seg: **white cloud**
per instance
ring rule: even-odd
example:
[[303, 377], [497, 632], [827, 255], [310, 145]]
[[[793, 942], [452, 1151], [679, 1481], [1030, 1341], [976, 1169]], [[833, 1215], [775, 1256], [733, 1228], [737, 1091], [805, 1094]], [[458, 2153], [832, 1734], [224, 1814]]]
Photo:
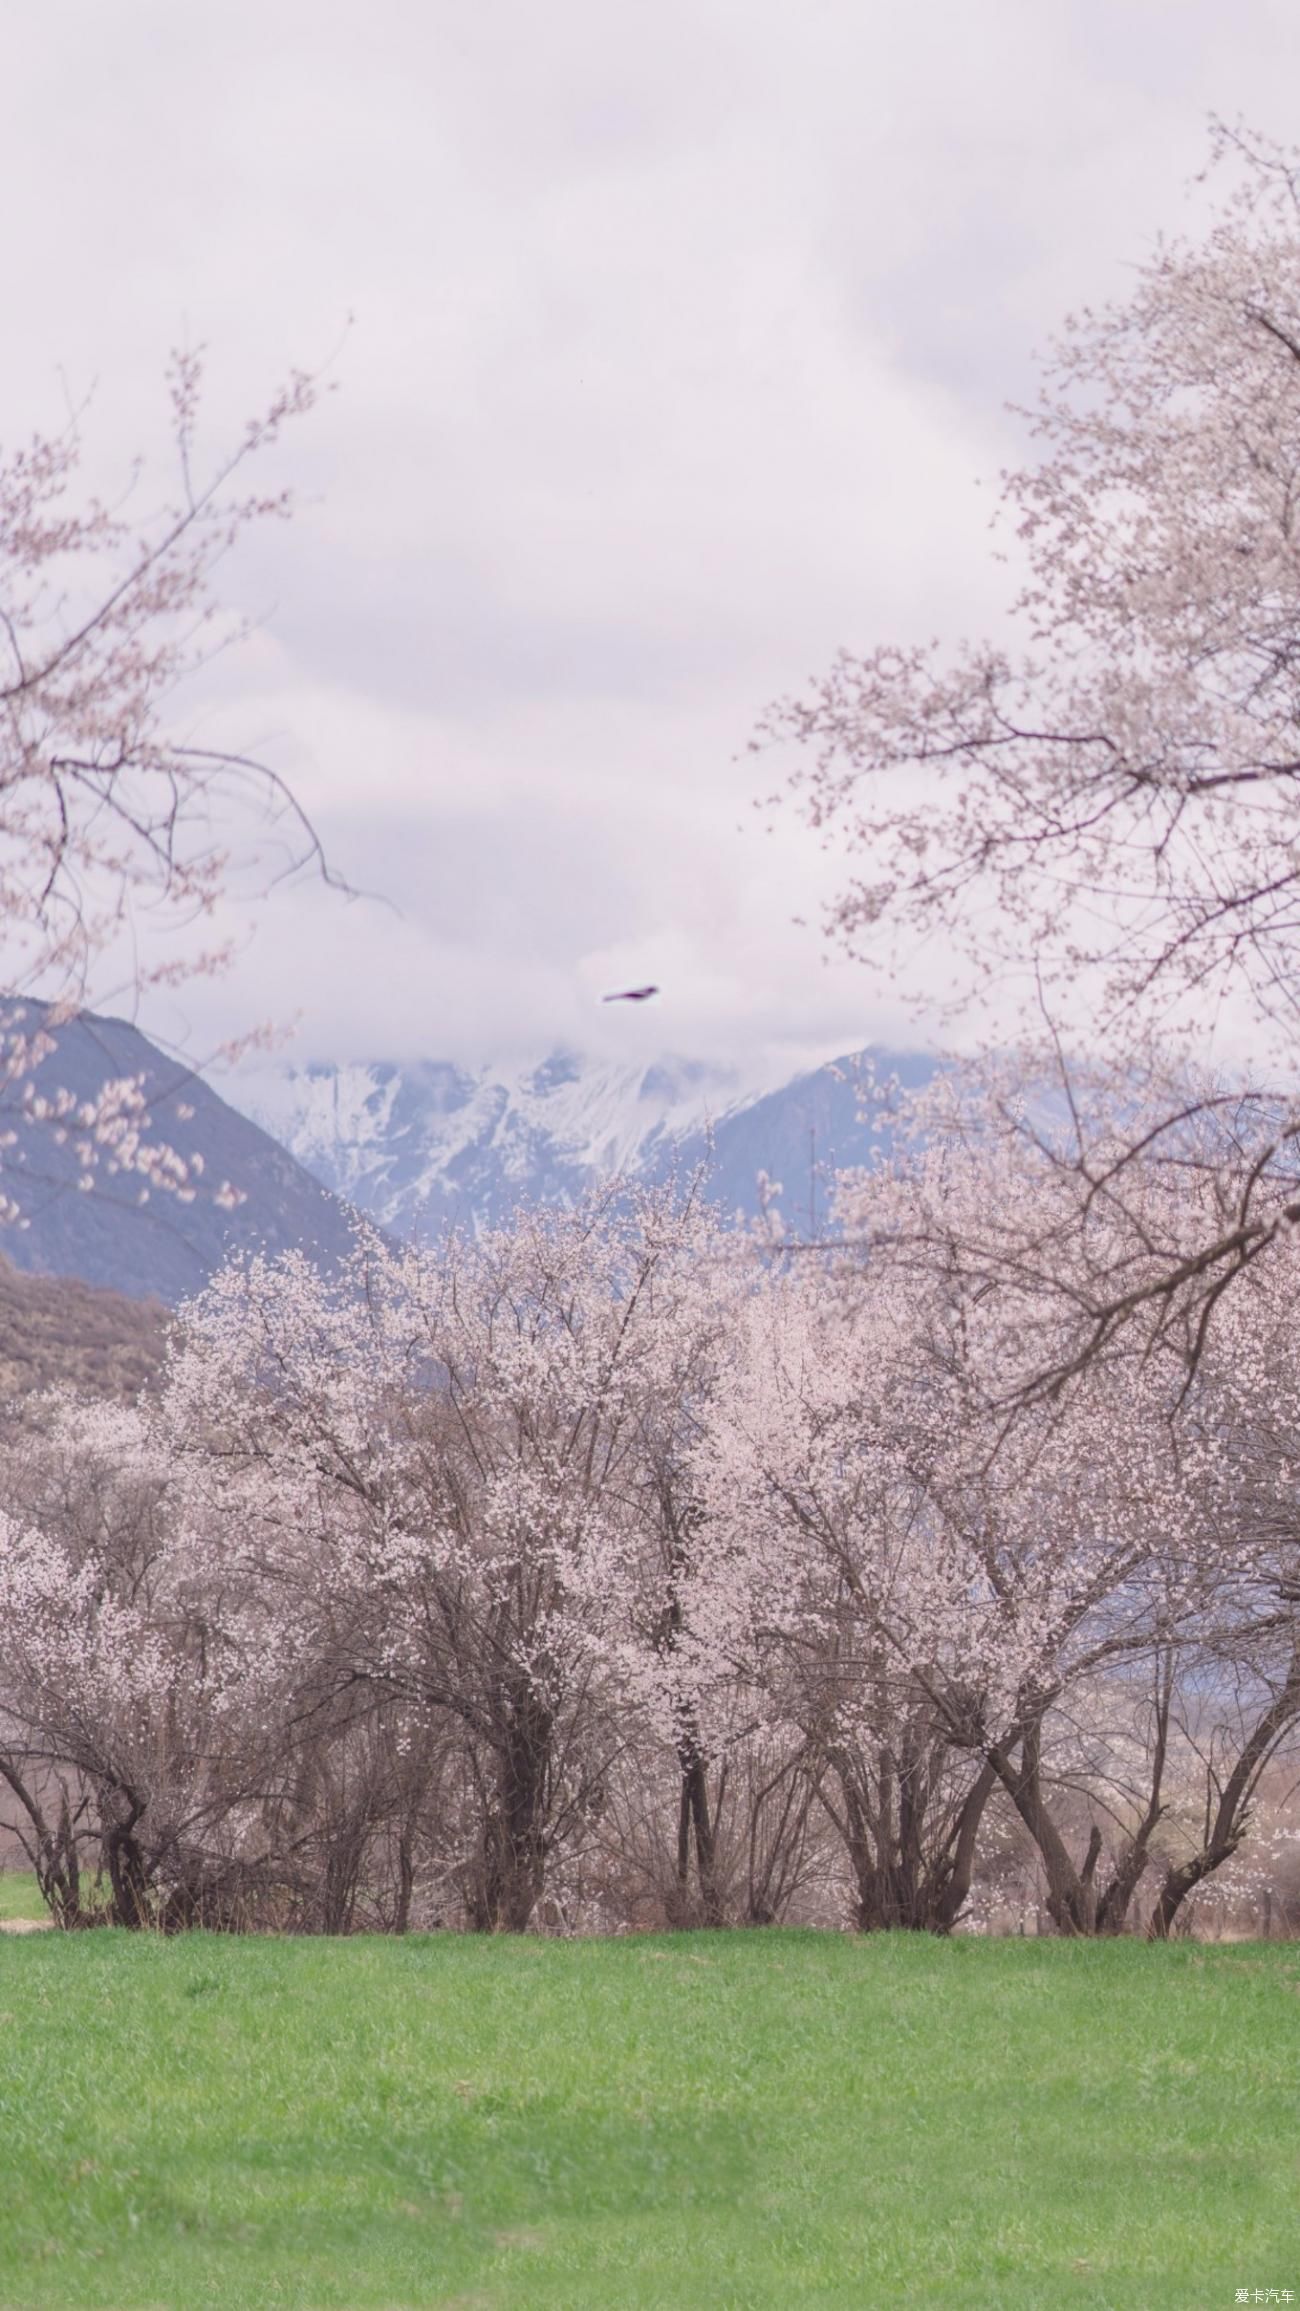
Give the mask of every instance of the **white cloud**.
[[[333, 396], [284, 453], [308, 500], [295, 524], [244, 553], [230, 576], [267, 629], [221, 668], [202, 701], [203, 727], [257, 746], [299, 786], [343, 872], [393, 907], [280, 891], [229, 983], [146, 1008], [144, 1023], [213, 1040], [253, 1016], [302, 1010], [304, 1047], [464, 1056], [621, 1034], [720, 1052], [815, 1053], [874, 1034], [915, 1034], [888, 988], [820, 960], [816, 933], [791, 927], [829, 885], [834, 866], [788, 826], [765, 842], [746, 808], [761, 771], [740, 751], [756, 713], [845, 643], [982, 626], [998, 617], [1008, 579], [987, 556], [988, 480], [1018, 441], [1001, 402], [1031, 390], [1031, 349], [1073, 303], [1114, 292], [1159, 227], [1178, 227], [1210, 106], [1286, 134], [1276, 96], [1300, 66], [1300, 17], [1276, 0], [1109, 0], [935, 0], [923, 11], [855, 0], [630, 0], [630, 4], [419, 1], [226, 0], [221, 10], [27, 0], [7, 18], [0, 142], [11, 230], [0, 263], [8, 324], [0, 438], [23, 434], [101, 378], [92, 418], [97, 473], [161, 430], [164, 352], [181, 332], [210, 341], [213, 437], [236, 425], [288, 363], [325, 354], [354, 310]], [[594, 1001], [604, 978], [661, 981], [663, 1003], [613, 1020]]]

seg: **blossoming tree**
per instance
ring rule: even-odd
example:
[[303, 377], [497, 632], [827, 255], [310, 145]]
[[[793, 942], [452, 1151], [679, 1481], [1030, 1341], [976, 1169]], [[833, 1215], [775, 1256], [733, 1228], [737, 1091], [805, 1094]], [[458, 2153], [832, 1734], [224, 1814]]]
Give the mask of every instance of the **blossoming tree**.
[[[231, 747], [200, 743], [184, 705], [185, 685], [239, 628], [218, 601], [219, 565], [249, 526], [287, 515], [291, 496], [256, 479], [286, 429], [318, 399], [318, 380], [296, 371], [227, 449], [210, 455], [202, 444], [202, 355], [182, 351], [170, 366], [171, 479], [155, 494], [151, 467], [143, 460], [115, 506], [87, 492], [82, 479], [84, 414], [0, 457], [0, 981], [0, 1091], [11, 1128], [49, 1120], [75, 1143], [86, 1185], [100, 1165], [135, 1172], [159, 1189], [193, 1189], [195, 1176], [153, 1136], [139, 1084], [115, 1080], [90, 1104], [54, 1085], [34, 1100], [31, 1071], [56, 1051], [59, 1025], [93, 997], [96, 969], [130, 924], [187, 934], [135, 977], [166, 982], [219, 968], [226, 950], [193, 945], [191, 930], [211, 916], [231, 880], [233, 849], [275, 838], [277, 870], [293, 861], [323, 863], [308, 818], [275, 772]], [[18, 1217], [8, 1198], [0, 1216]]]
[[1187, 1084], [1176, 1057], [1201, 1051], [1216, 1019], [1230, 1023], [1234, 1058], [1247, 1052], [1250, 1160], [1237, 1164], [1230, 1116], [1219, 1170], [1224, 1208], [1195, 1240], [1156, 1248], [1137, 1285], [1122, 1264], [1095, 1279], [1091, 1305], [1079, 1314], [1067, 1363], [1104, 1345], [1117, 1326], [1182, 1327], [1300, 1217], [1300, 1109], [1292, 1087], [1300, 986], [1300, 759], [1296, 745], [1300, 613], [1294, 496], [1300, 464], [1300, 159], [1263, 141], [1218, 130], [1213, 158], [1235, 176], [1204, 238], [1161, 243], [1123, 302], [1074, 316], [1050, 356], [1032, 426], [1041, 454], [1006, 480], [1006, 508], [1026, 574], [1015, 608], [1021, 647], [878, 648], [842, 655], [809, 692], [773, 707], [760, 735], [798, 750], [789, 790], [805, 816], [854, 862], [827, 923], [831, 936], [869, 963], [904, 967], [918, 943], [940, 938], [965, 961], [964, 993], [1006, 1005], [1018, 993], [1021, 1033], [1052, 1026], [1047, 1047], [1019, 1057], [1019, 1079], [1072, 1078], [1082, 1050], [1110, 1098], [1080, 1101], [1055, 1159], [1074, 1190], [1058, 1226], [1086, 1226], [1099, 1198], [1123, 1195], [1126, 1169], [1162, 1146], [1176, 1163], [1189, 1108], [1223, 1118], [1222, 1087]]

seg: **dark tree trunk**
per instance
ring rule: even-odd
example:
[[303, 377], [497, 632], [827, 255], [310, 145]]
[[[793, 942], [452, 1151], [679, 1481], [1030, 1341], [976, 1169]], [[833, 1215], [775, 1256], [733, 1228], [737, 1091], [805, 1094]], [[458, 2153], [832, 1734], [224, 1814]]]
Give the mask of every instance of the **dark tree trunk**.
[[51, 1823], [39, 1801], [13, 1763], [0, 1756], [0, 1775], [20, 1802], [30, 1826], [29, 1833], [21, 1833], [23, 1845], [32, 1862], [42, 1896], [56, 1925], [67, 1928], [81, 1923], [79, 1856], [75, 1822], [66, 1785], [60, 1781], [58, 1819]]
[[144, 1803], [133, 1798], [129, 1802], [127, 1818], [109, 1829], [105, 1838], [105, 1855], [113, 1898], [112, 1909], [114, 1923], [132, 1930], [139, 1930], [152, 1922], [148, 1873], [142, 1849], [134, 1833], [144, 1811]]
[[1232, 1857], [1248, 1830], [1250, 1802], [1260, 1773], [1276, 1745], [1300, 1716], [1300, 1649], [1292, 1661], [1286, 1683], [1253, 1728], [1209, 1818], [1201, 1848], [1187, 1860], [1168, 1869], [1148, 1925], [1149, 1939], [1167, 1939], [1180, 1908], [1196, 1886]]
[[1041, 1764], [1041, 1719], [1029, 1723], [1019, 1735], [1019, 1761], [1012, 1760], [1012, 1744], [990, 1749], [988, 1759], [1038, 1848], [1046, 1880], [1046, 1907], [1052, 1924], [1061, 1935], [1087, 1937], [1117, 1934], [1123, 1930], [1132, 1898], [1149, 1859], [1150, 1840], [1165, 1810], [1161, 1795], [1172, 1690], [1172, 1658], [1164, 1667], [1156, 1699], [1156, 1725], [1149, 1798], [1140, 1822], [1123, 1844], [1108, 1883], [1100, 1888], [1096, 1877], [1104, 1843], [1100, 1828], [1093, 1823], [1084, 1855], [1077, 1865], [1051, 1812], [1043, 1788]]
[[689, 1885], [692, 1847], [694, 1854], [700, 1921], [707, 1927], [719, 1927], [724, 1921], [724, 1909], [717, 1873], [716, 1826], [710, 1810], [707, 1763], [691, 1742], [684, 1742], [679, 1749], [680, 1776], [677, 1857], [677, 1877], [679, 1908], [683, 1922], [691, 1913]]
[[952, 1930], [969, 1896], [979, 1825], [997, 1779], [992, 1765], [984, 1764], [948, 1829], [932, 1821], [932, 1778], [921, 1758], [882, 1759], [877, 1770], [874, 1799], [857, 1760], [850, 1753], [836, 1751], [828, 1760], [841, 1796], [838, 1807], [823, 1793], [822, 1802], [843, 1839], [857, 1888], [856, 1923], [861, 1931], [904, 1930], [944, 1934]]
[[51, 1848], [47, 1851], [45, 1871], [37, 1875], [42, 1893], [58, 1923], [69, 1925], [81, 1919], [79, 1854], [68, 1791], [64, 1787], [61, 1791], [58, 1822]]
[[552, 1726], [549, 1710], [533, 1694], [515, 1695], [497, 1755], [496, 1779], [484, 1819], [478, 1865], [469, 1893], [471, 1923], [477, 1931], [525, 1931], [544, 1888]]
[[1092, 1936], [1097, 1928], [1097, 1900], [1093, 1874], [1101, 1840], [1094, 1831], [1089, 1839], [1089, 1856], [1077, 1867], [1045, 1802], [1041, 1777], [1041, 1726], [1034, 1722], [1021, 1733], [1019, 1763], [1013, 1761], [1009, 1747], [996, 1747], [989, 1750], [989, 1761], [1038, 1848], [1046, 1877], [1048, 1914], [1058, 1933], [1069, 1936]]
[[399, 1835], [397, 1852], [398, 1874], [397, 1898], [393, 1922], [393, 1932], [400, 1935], [408, 1932], [413, 1893], [415, 1869], [413, 1840], [408, 1831], [404, 1829]]
[[970, 1895], [980, 1824], [996, 1782], [995, 1770], [986, 1762], [965, 1800], [952, 1835], [946, 1868], [931, 1898], [932, 1930], [949, 1933], [957, 1922]]
[[365, 1845], [365, 1823], [352, 1820], [337, 1825], [328, 1839], [321, 1897], [321, 1931], [328, 1935], [345, 1935], [351, 1930]]

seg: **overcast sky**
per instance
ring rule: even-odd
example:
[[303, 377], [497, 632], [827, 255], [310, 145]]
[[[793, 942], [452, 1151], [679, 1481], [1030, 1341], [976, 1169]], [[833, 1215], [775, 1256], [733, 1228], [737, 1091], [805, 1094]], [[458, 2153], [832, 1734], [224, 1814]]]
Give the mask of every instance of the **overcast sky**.
[[[282, 890], [260, 909], [233, 976], [146, 1007], [141, 1022], [197, 1048], [261, 1017], [300, 1018], [296, 1055], [496, 1058], [568, 1044], [726, 1056], [768, 1074], [873, 1040], [917, 1042], [924, 1028], [851, 966], [824, 967], [812, 914], [834, 868], [789, 824], [766, 836], [749, 800], [774, 774], [742, 751], [758, 712], [849, 644], [983, 629], [998, 618], [1008, 582], [986, 534], [998, 469], [1017, 449], [1005, 402], [1032, 389], [1032, 353], [1071, 306], [1116, 292], [1159, 230], [1180, 228], [1210, 109], [1286, 138], [1300, 75], [1300, 8], [1273, 0], [773, 0], [472, 0], [221, 0], [8, 0], [0, 110], [0, 171], [7, 172], [0, 441], [21, 437], [96, 387], [88, 425], [104, 470], [165, 434], [164, 362], [180, 337], [209, 344], [211, 438], [236, 430], [288, 365], [332, 359], [339, 390], [286, 442], [277, 473], [305, 496], [295, 524], [245, 551], [229, 579], [260, 632], [223, 670], [217, 726], [290, 776], [344, 875], [388, 903]], [[652, 979], [664, 993], [642, 1012], [601, 1009], [602, 991]]]

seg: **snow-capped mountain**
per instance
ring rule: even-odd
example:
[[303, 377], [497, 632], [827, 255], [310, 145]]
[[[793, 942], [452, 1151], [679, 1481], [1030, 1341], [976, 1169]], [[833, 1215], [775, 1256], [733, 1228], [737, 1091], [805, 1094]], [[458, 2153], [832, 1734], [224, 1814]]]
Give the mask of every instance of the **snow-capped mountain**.
[[829, 1174], [838, 1166], [864, 1160], [872, 1139], [861, 1101], [862, 1061], [868, 1058], [912, 1083], [929, 1075], [931, 1062], [915, 1055], [857, 1055], [768, 1090], [717, 1064], [666, 1058], [646, 1068], [557, 1050], [537, 1064], [469, 1071], [443, 1061], [281, 1064], [234, 1077], [226, 1094], [321, 1182], [394, 1233], [428, 1242], [449, 1224], [492, 1225], [523, 1201], [569, 1202], [594, 1182], [617, 1173], [652, 1179], [708, 1159], [711, 1193], [724, 1210], [753, 1213], [761, 1202], [760, 1174], [781, 1185], [787, 1222], [801, 1232], [825, 1219]]
[[[445, 1062], [284, 1065], [230, 1078], [218, 1091], [123, 1021], [86, 1014], [52, 1027], [41, 1005], [13, 1003], [3, 1012], [6, 1032], [51, 1035], [49, 1053], [0, 1090], [0, 1252], [17, 1267], [174, 1303], [194, 1292], [230, 1253], [299, 1248], [330, 1266], [353, 1244], [352, 1204], [394, 1234], [432, 1242], [451, 1224], [490, 1226], [527, 1201], [571, 1202], [593, 1183], [619, 1173], [652, 1180], [707, 1164], [709, 1194], [727, 1214], [758, 1210], [765, 1174], [792, 1234], [819, 1233], [827, 1221], [831, 1173], [868, 1155], [874, 1133], [863, 1115], [863, 1054], [763, 1090], [731, 1068], [683, 1059], [635, 1065], [558, 1051], [531, 1067], [464, 1069]], [[95, 1139], [101, 1102], [121, 1085], [134, 1088], [122, 1135]], [[932, 1063], [914, 1055], [874, 1057], [908, 1083], [928, 1077]], [[156, 1183], [149, 1159], [169, 1150], [180, 1162], [172, 1187]]]

